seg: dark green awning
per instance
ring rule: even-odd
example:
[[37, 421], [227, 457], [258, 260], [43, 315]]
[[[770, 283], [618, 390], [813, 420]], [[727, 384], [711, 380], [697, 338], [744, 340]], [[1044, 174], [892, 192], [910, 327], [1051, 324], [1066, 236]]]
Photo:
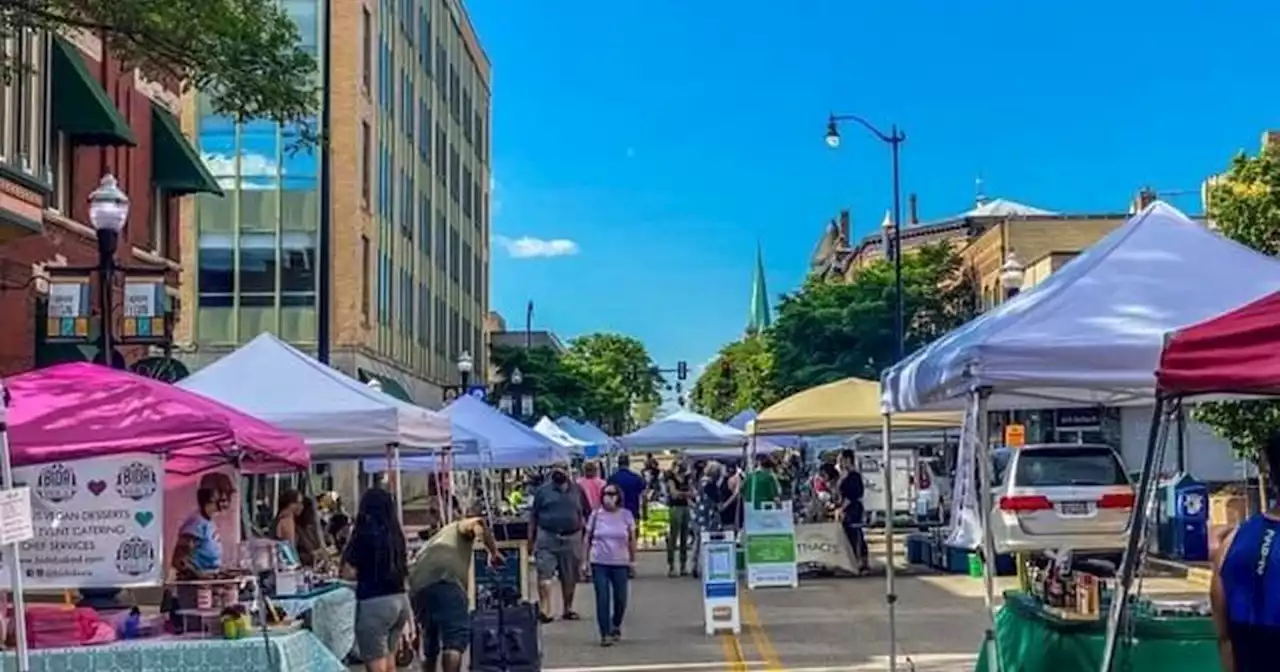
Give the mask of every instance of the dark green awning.
[[59, 36], [54, 40], [51, 62], [52, 81], [51, 86], [52, 121], [55, 128], [66, 133], [78, 144], [114, 146], [123, 145], [136, 146], [137, 142], [127, 122], [108, 97], [103, 87], [90, 73], [77, 48]]
[[388, 376], [378, 375], [370, 372], [362, 368], [357, 368], [357, 376], [360, 381], [364, 383], [368, 383], [372, 380], [377, 380], [381, 387], [381, 391], [392, 397], [408, 403], [415, 403], [407, 391], [398, 381]]
[[173, 195], [207, 193], [222, 196], [223, 192], [190, 142], [182, 132], [178, 120], [170, 113], [152, 101], [152, 181], [155, 186]]

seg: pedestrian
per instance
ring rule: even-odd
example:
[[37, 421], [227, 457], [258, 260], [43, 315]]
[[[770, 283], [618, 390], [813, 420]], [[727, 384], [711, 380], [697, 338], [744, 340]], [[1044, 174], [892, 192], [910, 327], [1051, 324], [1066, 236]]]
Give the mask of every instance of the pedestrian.
[[723, 465], [712, 459], [705, 464], [699, 483], [695, 507], [695, 523], [694, 552], [695, 558], [694, 576], [700, 576], [702, 533], [707, 532], [717, 532], [726, 528], [726, 511], [730, 528], [736, 515], [735, 509], [735, 494], [730, 491], [725, 478]]
[[845, 534], [855, 555], [859, 574], [866, 574], [869, 570], [869, 551], [865, 538], [865, 511], [862, 499], [865, 493], [865, 484], [862, 476], [857, 469], [854, 451], [850, 449], [843, 449], [840, 455], [841, 476], [838, 487], [841, 504], [840, 517]]
[[602, 493], [602, 506], [594, 511], [588, 523], [587, 534], [591, 572], [595, 596], [595, 609], [601, 646], [610, 646], [621, 638], [621, 629], [628, 601], [629, 578], [636, 559], [638, 533], [637, 521], [629, 510], [621, 506], [622, 498], [621, 490], [615, 485], [607, 485]]
[[573, 601], [581, 563], [581, 535], [586, 517], [583, 511], [589, 511], [582, 490], [570, 480], [567, 465], [557, 464], [553, 466], [550, 479], [536, 490], [530, 510], [529, 542], [535, 562], [541, 611], [539, 618], [544, 624], [555, 620], [551, 613], [551, 591], [554, 583], [559, 582], [562, 599], [562, 619], [567, 620], [579, 620], [579, 616], [573, 609]]
[[[628, 455], [622, 454], [617, 457], [617, 468], [607, 481], [607, 484], [616, 486], [621, 494], [623, 508], [626, 508], [637, 522], [644, 520], [644, 505], [643, 501], [647, 486], [644, 478], [630, 469], [630, 461]], [[628, 571], [630, 578], [635, 578], [635, 567], [631, 566]]]
[[471, 638], [469, 594], [475, 541], [479, 540], [486, 549], [489, 567], [497, 569], [503, 565], [503, 558], [483, 518], [464, 519], [444, 526], [427, 540], [415, 559], [409, 575], [411, 602], [423, 644], [422, 670], [435, 671], [438, 659], [444, 672], [459, 672]]
[[594, 460], [587, 460], [582, 467], [583, 474], [575, 481], [586, 497], [591, 510], [599, 509], [602, 491], [606, 484], [604, 479], [600, 475], [600, 464]]
[[779, 505], [781, 501], [781, 486], [775, 470], [775, 464], [772, 457], [766, 454], [759, 457], [757, 461], [757, 468], [748, 475], [743, 485], [744, 500], [747, 505], [757, 509], [766, 504]]
[[[688, 576], [687, 565], [692, 518], [690, 508], [693, 496], [690, 470], [683, 454], [677, 454], [672, 467], [665, 475], [664, 480], [669, 517], [669, 525], [666, 543], [668, 577]], [[676, 561], [678, 556], [679, 564], [678, 575]]]
[[380, 487], [366, 491], [361, 500], [352, 538], [343, 553], [344, 574], [355, 579], [357, 600], [354, 633], [359, 654], [369, 672], [392, 672], [396, 669], [395, 655], [401, 634], [409, 619], [409, 603], [406, 595], [407, 561], [406, 540], [398, 520], [395, 503], [391, 495]]

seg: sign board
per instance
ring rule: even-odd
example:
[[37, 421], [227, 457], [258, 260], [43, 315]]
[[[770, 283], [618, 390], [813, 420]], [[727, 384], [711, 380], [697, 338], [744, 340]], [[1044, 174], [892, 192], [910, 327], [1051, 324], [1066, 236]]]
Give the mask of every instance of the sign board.
[[1102, 425], [1104, 412], [1102, 408], [1076, 408], [1072, 409], [1058, 409], [1054, 411], [1056, 428], [1092, 428]]
[[[34, 589], [73, 589], [85, 587], [136, 587], [160, 585], [164, 575], [163, 522], [163, 465], [160, 456], [145, 454], [122, 454], [73, 461], [48, 463], [14, 469], [15, 480], [30, 489], [34, 536], [20, 545], [25, 588]], [[9, 586], [9, 572], [0, 570], [0, 586]], [[0, 569], [9, 560], [0, 553]]]
[[167, 298], [163, 279], [157, 280], [129, 280], [125, 283], [122, 331], [122, 340], [129, 342], [162, 342], [165, 338], [166, 326]]
[[744, 507], [744, 523], [743, 530], [748, 588], [769, 587], [796, 587], [798, 583], [796, 540], [794, 520], [790, 502], [784, 502], [780, 507], [759, 508], [751, 506]]
[[57, 277], [50, 280], [47, 305], [45, 341], [52, 343], [86, 343], [90, 337], [91, 308], [90, 291], [90, 284], [87, 277]]
[[1024, 446], [1026, 442], [1026, 429], [1025, 425], [1014, 423], [1005, 426], [1004, 431], [1004, 444], [1006, 447], [1015, 448]]
[[30, 491], [29, 487], [16, 487], [12, 489], [0, 491], [0, 545], [8, 545], [29, 540], [34, 537]]
[[481, 401], [486, 401], [487, 397], [487, 387], [484, 385], [469, 385], [466, 391], [467, 395]]
[[522, 541], [498, 542], [498, 549], [503, 558], [502, 567], [495, 568], [489, 567], [487, 550], [477, 547], [473, 552], [470, 587], [470, 604], [473, 609], [492, 605], [494, 600], [499, 600], [505, 595], [518, 595], [520, 601], [529, 599], [529, 590], [527, 542]]
[[734, 532], [704, 532], [701, 538], [701, 556], [699, 560], [702, 571], [705, 633], [709, 636], [727, 630], [737, 635], [741, 631], [736, 564], [736, 548]]
[[856, 571], [854, 556], [840, 523], [830, 522], [801, 524], [796, 526], [795, 531], [797, 554], [797, 564], [803, 567], [810, 567], [823, 570], [852, 574]]

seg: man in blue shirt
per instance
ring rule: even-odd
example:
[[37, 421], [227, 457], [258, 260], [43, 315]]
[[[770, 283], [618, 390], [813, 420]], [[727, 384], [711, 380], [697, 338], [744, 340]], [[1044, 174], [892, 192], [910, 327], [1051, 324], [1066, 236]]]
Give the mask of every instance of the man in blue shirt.
[[617, 460], [617, 469], [609, 478], [607, 482], [618, 487], [621, 492], [623, 506], [631, 512], [636, 521], [642, 520], [642, 510], [641, 503], [646, 486], [644, 479], [629, 468], [629, 459], [627, 455], [620, 455]]

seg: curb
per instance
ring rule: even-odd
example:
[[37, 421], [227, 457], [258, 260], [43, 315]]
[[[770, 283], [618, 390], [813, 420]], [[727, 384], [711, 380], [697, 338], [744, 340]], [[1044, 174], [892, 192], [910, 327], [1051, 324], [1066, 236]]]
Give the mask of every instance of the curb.
[[1149, 557], [1147, 561], [1149, 566], [1156, 568], [1170, 576], [1181, 578], [1200, 588], [1208, 589], [1211, 585], [1213, 574], [1212, 570], [1207, 568], [1189, 565], [1176, 561], [1153, 557]]

